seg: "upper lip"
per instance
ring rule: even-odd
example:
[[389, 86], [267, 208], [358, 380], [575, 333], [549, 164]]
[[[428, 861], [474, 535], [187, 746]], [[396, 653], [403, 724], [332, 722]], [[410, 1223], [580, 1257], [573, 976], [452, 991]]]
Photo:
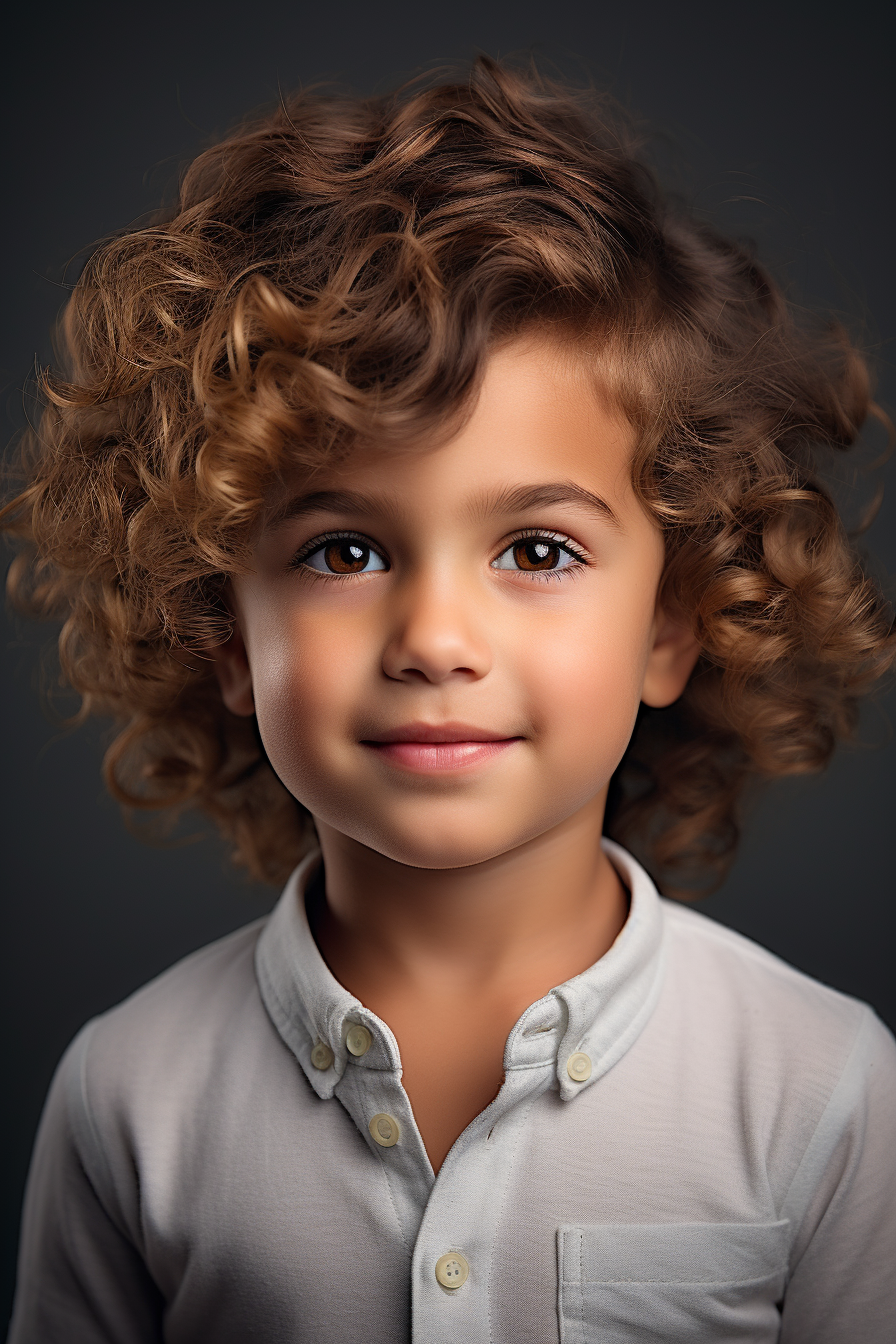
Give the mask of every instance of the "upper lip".
[[421, 722], [416, 722], [379, 732], [362, 740], [378, 743], [415, 742], [422, 743], [487, 742], [507, 740], [517, 735], [497, 732], [458, 722], [449, 722], [441, 724], [429, 724]]

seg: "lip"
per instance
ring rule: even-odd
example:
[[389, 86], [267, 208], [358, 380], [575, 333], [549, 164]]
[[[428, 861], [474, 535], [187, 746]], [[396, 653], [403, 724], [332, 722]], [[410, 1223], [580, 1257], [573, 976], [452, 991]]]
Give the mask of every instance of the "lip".
[[407, 771], [420, 774], [440, 774], [470, 770], [502, 754], [520, 740], [519, 736], [508, 737], [492, 731], [461, 723], [452, 722], [438, 725], [419, 723], [404, 725], [381, 733], [374, 739], [366, 739], [361, 743], [382, 759]]
[[491, 731], [460, 722], [451, 721], [443, 724], [429, 724], [422, 722], [414, 722], [381, 732], [374, 737], [365, 740], [365, 745], [377, 745], [395, 743], [441, 744], [450, 743], [486, 743], [516, 740], [517, 735], [509, 735]]

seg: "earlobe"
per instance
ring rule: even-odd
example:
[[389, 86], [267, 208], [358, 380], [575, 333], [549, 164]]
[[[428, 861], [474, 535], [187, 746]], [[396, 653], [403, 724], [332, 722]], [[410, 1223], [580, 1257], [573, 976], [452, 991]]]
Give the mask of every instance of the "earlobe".
[[242, 716], [251, 716], [255, 711], [251, 672], [244, 641], [238, 623], [234, 621], [231, 633], [226, 642], [209, 650], [224, 703], [232, 713]]
[[701, 652], [701, 647], [687, 624], [666, 614], [658, 606], [654, 627], [654, 639], [645, 670], [641, 696], [642, 702], [651, 707], [659, 708], [669, 706], [682, 695]]

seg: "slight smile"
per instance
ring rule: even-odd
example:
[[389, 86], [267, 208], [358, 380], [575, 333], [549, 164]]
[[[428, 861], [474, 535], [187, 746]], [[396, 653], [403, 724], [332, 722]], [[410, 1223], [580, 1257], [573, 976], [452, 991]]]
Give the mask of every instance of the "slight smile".
[[453, 722], [440, 725], [413, 723], [383, 732], [374, 738], [362, 740], [362, 745], [374, 751], [379, 757], [407, 770], [422, 773], [441, 773], [473, 767], [503, 752], [522, 739], [518, 736], [506, 736], [469, 725]]

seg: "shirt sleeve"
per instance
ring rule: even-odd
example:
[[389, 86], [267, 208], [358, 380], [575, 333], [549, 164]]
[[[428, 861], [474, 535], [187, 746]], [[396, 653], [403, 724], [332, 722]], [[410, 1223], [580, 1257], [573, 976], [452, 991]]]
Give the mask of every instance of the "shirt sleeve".
[[865, 1015], [853, 1051], [799, 1168], [783, 1211], [799, 1227], [783, 1309], [780, 1344], [842, 1344], [857, 1339], [864, 1344], [892, 1344], [896, 1336], [896, 1041], [869, 1008]]
[[89, 1024], [68, 1048], [53, 1078], [40, 1123], [26, 1189], [15, 1302], [8, 1344], [158, 1344], [162, 1339], [162, 1297], [116, 1211], [117, 1200], [88, 1111], [84, 1075], [91, 1028]]

